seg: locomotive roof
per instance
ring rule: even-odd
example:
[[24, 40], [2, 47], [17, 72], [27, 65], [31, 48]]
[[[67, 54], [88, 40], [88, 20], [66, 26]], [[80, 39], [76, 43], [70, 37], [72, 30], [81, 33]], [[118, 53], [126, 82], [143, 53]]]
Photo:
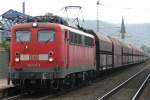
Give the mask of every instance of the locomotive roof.
[[69, 29], [68, 30], [76, 33], [79, 34], [83, 35], [94, 38], [94, 36], [86, 32], [84, 32], [78, 29], [66, 26], [62, 25], [60, 26], [63, 28]]
[[[49, 26], [53, 27], [58, 26], [58, 27], [68, 29], [70, 31], [74, 32], [78, 34], [84, 35], [89, 37], [94, 38], [94, 36], [88, 33], [81, 31], [81, 30], [70, 27], [60, 24], [56, 23], [44, 22], [35, 22], [39, 25], [37, 26], [42, 28], [44, 26], [45, 27], [49, 27]], [[22, 23], [14, 25], [13, 28], [29, 28], [33, 27], [33, 22], [29, 23]]]

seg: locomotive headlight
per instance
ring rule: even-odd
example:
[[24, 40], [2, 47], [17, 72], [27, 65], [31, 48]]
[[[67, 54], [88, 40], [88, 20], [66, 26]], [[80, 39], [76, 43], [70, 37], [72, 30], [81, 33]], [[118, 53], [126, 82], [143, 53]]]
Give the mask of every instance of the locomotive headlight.
[[48, 60], [50, 61], [48, 62], [53, 62], [53, 58], [50, 57]]
[[17, 64], [20, 60], [20, 54], [21, 53], [17, 52], [16, 51], [15, 56], [16, 54], [15, 61]]
[[19, 62], [21, 60], [19, 58], [15, 58], [15, 62]]
[[48, 57], [49, 57], [48, 60], [49, 62], [53, 62], [54, 61], [53, 57], [53, 53], [54, 55], [53, 51], [50, 51]]
[[32, 23], [34, 24], [31, 26], [36, 27], [39, 25], [37, 23]]

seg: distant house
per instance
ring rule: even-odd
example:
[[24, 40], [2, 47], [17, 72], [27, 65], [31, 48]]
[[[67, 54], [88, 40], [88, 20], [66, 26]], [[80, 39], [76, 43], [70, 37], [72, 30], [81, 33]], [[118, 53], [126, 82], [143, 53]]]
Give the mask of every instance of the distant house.
[[1, 21], [0, 24], [0, 44], [2, 44], [2, 36], [3, 38], [2, 34], [3, 30], [2, 32], [3, 28], [3, 25]]

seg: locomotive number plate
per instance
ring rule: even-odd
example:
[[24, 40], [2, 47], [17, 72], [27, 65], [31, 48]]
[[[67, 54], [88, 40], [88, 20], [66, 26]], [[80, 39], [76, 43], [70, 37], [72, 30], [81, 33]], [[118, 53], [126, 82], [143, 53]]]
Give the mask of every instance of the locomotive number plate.
[[37, 55], [30, 55], [30, 60], [37, 61], [35, 60], [39, 60], [39, 56]]
[[27, 64], [27, 67], [40, 67], [40, 64]]

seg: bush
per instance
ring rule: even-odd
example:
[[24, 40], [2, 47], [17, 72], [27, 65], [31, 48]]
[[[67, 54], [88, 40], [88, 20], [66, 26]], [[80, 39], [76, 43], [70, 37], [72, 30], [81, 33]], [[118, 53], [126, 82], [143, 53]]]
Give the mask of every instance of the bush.
[[5, 45], [5, 50], [8, 51], [10, 51], [10, 42], [8, 41], [6, 41], [4, 47]]
[[2, 47], [2, 44], [0, 42], [0, 47]]

